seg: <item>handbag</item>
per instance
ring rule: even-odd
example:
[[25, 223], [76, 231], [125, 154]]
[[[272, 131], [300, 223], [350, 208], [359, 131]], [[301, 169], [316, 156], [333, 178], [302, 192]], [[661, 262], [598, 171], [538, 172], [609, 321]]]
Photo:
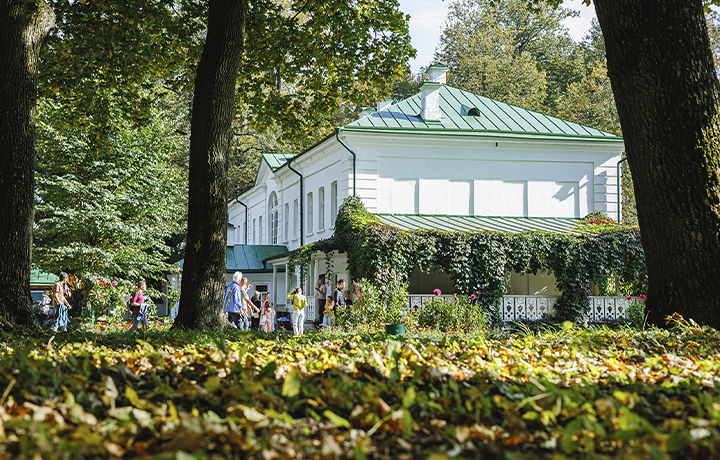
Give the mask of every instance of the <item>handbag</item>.
[[260, 318], [260, 314], [258, 313], [253, 313], [252, 316], [254, 318]]

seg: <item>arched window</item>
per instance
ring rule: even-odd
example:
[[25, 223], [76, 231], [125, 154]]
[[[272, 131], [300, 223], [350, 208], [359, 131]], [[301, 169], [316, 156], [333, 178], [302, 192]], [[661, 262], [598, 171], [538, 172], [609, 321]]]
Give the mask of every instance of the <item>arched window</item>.
[[279, 222], [279, 206], [276, 193], [272, 192], [269, 200], [268, 207], [269, 205], [268, 214], [270, 217], [268, 228], [269, 234], [269, 244], [275, 245], [278, 244]]

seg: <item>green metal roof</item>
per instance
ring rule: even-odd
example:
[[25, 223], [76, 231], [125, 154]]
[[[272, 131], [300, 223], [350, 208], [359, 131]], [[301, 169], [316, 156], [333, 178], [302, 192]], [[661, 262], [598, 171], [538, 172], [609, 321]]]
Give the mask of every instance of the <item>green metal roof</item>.
[[[622, 138], [613, 134], [522, 108], [481, 96], [443, 84], [440, 88], [440, 107], [442, 114], [442, 120], [426, 122], [419, 116], [421, 109], [421, 95], [418, 94], [346, 125], [342, 129], [361, 129], [384, 130], [444, 132], [448, 134], [476, 134], [483, 133], [498, 135], [521, 135], [545, 136], [576, 139], [580, 138], [622, 142]], [[471, 115], [479, 112], [479, 116]]]
[[52, 286], [55, 282], [59, 280], [59, 277], [55, 275], [42, 272], [38, 269], [35, 269], [30, 271], [30, 285], [31, 289], [36, 288], [48, 286]]
[[262, 157], [273, 172], [280, 168], [282, 166], [290, 159], [292, 159], [295, 155], [282, 154], [274, 153], [263, 153]]
[[539, 230], [558, 233], [580, 233], [573, 228], [580, 219], [570, 218], [537, 218], [515, 217], [486, 217], [464, 216], [422, 215], [395, 215], [377, 214], [384, 223], [405, 230], [428, 229], [451, 231], [470, 231], [485, 230], [516, 233], [527, 231]]
[[[227, 261], [226, 271], [229, 273], [240, 271], [244, 273], [263, 272], [272, 271], [272, 264], [268, 263], [264, 268], [263, 263], [263, 259], [288, 253], [287, 247], [283, 245], [236, 245], [232, 246], [228, 246], [226, 255]], [[184, 259], [179, 262], [180, 267], [184, 268]]]

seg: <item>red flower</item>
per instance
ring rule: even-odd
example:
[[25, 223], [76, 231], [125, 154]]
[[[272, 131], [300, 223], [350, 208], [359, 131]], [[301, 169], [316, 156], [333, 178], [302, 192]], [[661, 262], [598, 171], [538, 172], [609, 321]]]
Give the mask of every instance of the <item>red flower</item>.
[[643, 294], [642, 294], [638, 297], [640, 297], [640, 300], [645, 300], [646, 298], [647, 297]]
[[631, 296], [627, 296], [627, 300], [632, 300], [632, 297]]
[[472, 294], [470, 297], [471, 300], [475, 300], [476, 298], [475, 294]]
[[441, 290], [437, 288], [433, 291], [433, 292], [435, 296], [440, 296], [441, 294]]

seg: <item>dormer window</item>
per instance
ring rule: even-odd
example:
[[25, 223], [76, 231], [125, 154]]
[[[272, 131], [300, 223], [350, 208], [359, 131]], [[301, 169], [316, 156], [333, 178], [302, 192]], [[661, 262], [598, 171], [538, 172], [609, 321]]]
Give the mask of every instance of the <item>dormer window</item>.
[[461, 108], [461, 115], [464, 116], [469, 116], [480, 117], [481, 113], [479, 109], [475, 107], [465, 106], [467, 105], [462, 105]]

